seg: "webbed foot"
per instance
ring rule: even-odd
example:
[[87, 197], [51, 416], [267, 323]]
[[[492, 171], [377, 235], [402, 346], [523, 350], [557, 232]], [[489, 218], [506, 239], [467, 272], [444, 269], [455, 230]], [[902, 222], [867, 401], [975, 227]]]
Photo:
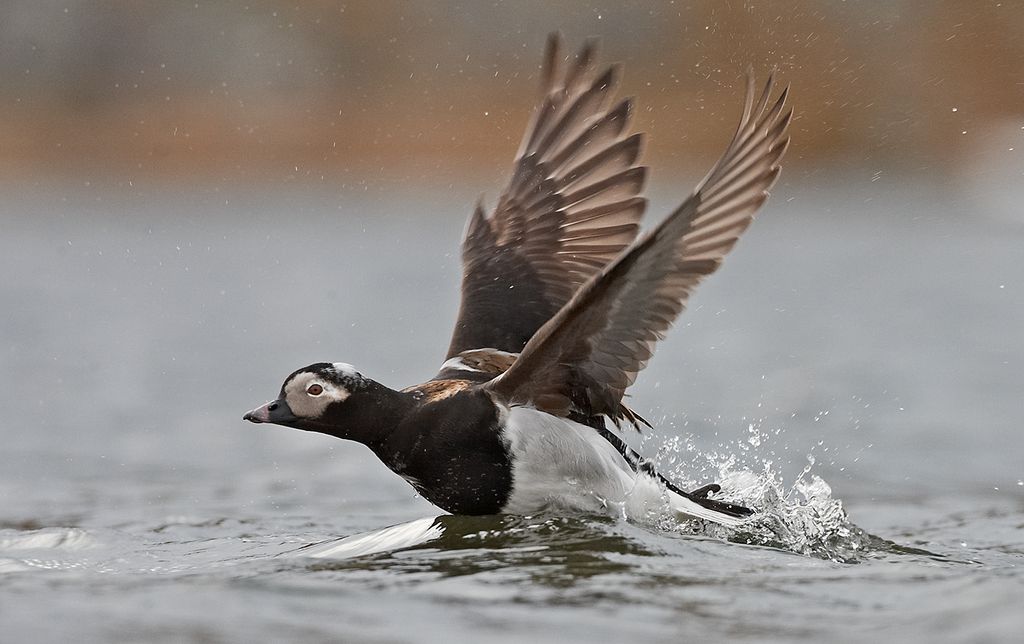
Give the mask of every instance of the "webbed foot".
[[689, 493], [689, 497], [704, 507], [728, 514], [732, 516], [743, 517], [754, 514], [753, 510], [737, 504], [708, 498], [709, 494], [721, 492], [721, 485], [713, 483], [701, 487]]
[[689, 493], [690, 497], [695, 499], [699, 498], [702, 499], [706, 499], [710, 493], [717, 493], [721, 491], [721, 486], [718, 484], [712, 483], [699, 488]]

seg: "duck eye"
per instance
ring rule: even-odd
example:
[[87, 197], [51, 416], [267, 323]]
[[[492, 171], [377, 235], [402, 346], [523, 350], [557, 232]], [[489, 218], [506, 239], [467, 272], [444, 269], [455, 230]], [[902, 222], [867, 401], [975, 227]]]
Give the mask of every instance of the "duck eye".
[[319, 396], [324, 392], [323, 387], [319, 384], [314, 383], [307, 388], [307, 394], [314, 396]]

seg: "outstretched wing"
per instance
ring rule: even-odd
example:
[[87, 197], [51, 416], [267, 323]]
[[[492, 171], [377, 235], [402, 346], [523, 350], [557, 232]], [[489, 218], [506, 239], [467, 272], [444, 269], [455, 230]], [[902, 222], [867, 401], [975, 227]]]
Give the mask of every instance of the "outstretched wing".
[[743, 114], [737, 132], [723, 156], [688, 199], [627, 252], [585, 284], [565, 306], [535, 334], [510, 369], [483, 386], [510, 404], [530, 404], [550, 413], [563, 416], [573, 412], [604, 414], [616, 421], [637, 419], [620, 403], [624, 392], [651, 358], [656, 341], [662, 338], [684, 307], [691, 292], [704, 277], [715, 271], [765, 199], [779, 172], [778, 163], [788, 144], [786, 132], [792, 111], [782, 112], [788, 88], [771, 103], [773, 84], [770, 78], [755, 106], [753, 79], [750, 75]]
[[543, 73], [543, 98], [535, 110], [516, 158], [513, 176], [490, 218], [479, 205], [468, 222], [463, 245], [463, 278], [461, 307], [447, 358], [471, 349], [492, 348], [513, 353], [521, 351], [533, 334], [571, 298], [577, 289], [634, 241], [646, 202], [640, 195], [647, 168], [637, 166], [643, 136], [627, 132], [632, 107], [629, 98], [609, 107], [610, 97], [616, 85], [617, 70], [613, 66], [598, 74], [593, 67], [593, 43], [588, 43], [563, 67], [559, 36], [554, 35], [548, 40]]

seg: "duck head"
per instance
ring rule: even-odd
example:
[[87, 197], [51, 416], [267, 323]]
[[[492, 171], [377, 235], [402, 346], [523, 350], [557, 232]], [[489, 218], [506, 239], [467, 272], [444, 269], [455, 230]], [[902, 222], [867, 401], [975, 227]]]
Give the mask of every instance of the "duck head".
[[317, 363], [298, 370], [289, 375], [282, 386], [278, 398], [246, 413], [242, 419], [255, 423], [269, 423], [346, 438], [356, 438], [353, 434], [366, 424], [363, 417], [375, 407], [384, 393], [390, 390], [363, 376], [348, 363]]

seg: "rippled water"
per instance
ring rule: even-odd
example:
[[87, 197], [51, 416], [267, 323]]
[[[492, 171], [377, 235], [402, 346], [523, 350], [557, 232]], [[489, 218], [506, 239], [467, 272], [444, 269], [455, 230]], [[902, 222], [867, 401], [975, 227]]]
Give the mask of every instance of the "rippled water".
[[634, 389], [631, 404], [653, 421], [657, 430], [634, 443], [685, 485], [721, 481], [726, 497], [760, 509], [759, 517], [738, 531], [696, 523], [642, 526], [602, 517], [443, 517], [358, 445], [289, 430], [244, 424], [241, 413], [275, 394], [285, 374], [317, 360], [345, 360], [386, 384], [400, 387], [427, 378], [438, 365], [457, 304], [457, 239], [465, 212], [452, 210], [453, 198], [287, 192], [270, 195], [199, 189], [181, 195], [154, 189], [37, 187], [0, 206], [0, 294], [3, 298], [0, 449], [0, 641], [244, 641], [278, 639], [398, 641], [646, 640], [846, 641], [874, 637], [904, 641], [1010, 641], [1024, 629], [1024, 442], [1020, 438], [1024, 312], [1023, 221], [990, 217], [960, 192], [910, 184], [824, 190], [817, 181], [780, 192], [720, 273], [709, 281]]

